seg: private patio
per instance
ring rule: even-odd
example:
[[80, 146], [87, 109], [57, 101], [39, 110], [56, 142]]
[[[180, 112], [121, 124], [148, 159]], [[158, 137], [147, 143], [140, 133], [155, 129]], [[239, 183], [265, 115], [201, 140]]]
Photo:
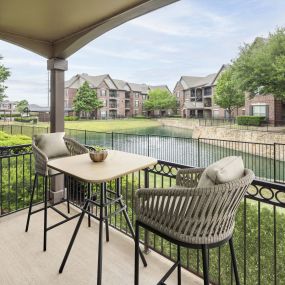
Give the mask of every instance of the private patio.
[[[72, 220], [48, 231], [48, 247], [46, 252], [42, 252], [43, 226], [43, 212], [32, 215], [29, 232], [25, 234], [25, 225], [35, 170], [34, 159], [31, 145], [20, 146], [0, 148], [0, 284], [8, 285], [29, 284], [66, 284], [73, 285], [96, 284], [97, 273], [98, 233], [98, 223], [93, 219], [89, 228], [87, 218], [84, 219], [73, 249], [62, 274], [57, 273], [77, 220]], [[64, 131], [64, 73], [68, 67], [67, 58], [91, 41], [108, 31], [134, 18], [174, 2], [176, 0], [162, 0], [88, 1], [83, 5], [78, 1], [26, 1], [1, 1], [0, 39], [21, 46], [46, 58], [50, 74], [51, 120], [50, 129], [51, 133]], [[238, 210], [234, 235], [239, 274], [242, 284], [285, 284], [284, 266], [285, 262], [284, 231], [285, 185], [280, 183], [256, 179], [250, 187]], [[102, 284], [121, 284], [126, 285], [134, 283], [134, 243], [130, 236], [130, 232], [121, 214], [109, 218], [110, 230], [110, 242], [103, 241], [103, 267]], [[155, 165], [144, 170], [137, 170], [123, 176], [120, 184], [130, 221], [134, 226], [136, 217], [134, 212], [135, 192], [146, 185], [150, 188], [167, 188], [175, 185], [177, 170], [190, 167], [188, 163], [178, 164], [159, 160]], [[145, 269], [140, 263], [140, 284], [150, 285], [156, 284], [177, 258], [177, 249], [173, 244], [155, 234], [141, 235], [141, 247], [145, 249], [148, 265]], [[207, 251], [211, 284], [236, 284], [228, 247], [224, 246]], [[202, 284], [203, 267], [202, 256], [198, 250], [181, 248], [182, 284]], [[60, 201], [69, 192], [72, 205], [71, 213], [76, 213], [83, 204], [86, 197], [85, 187], [64, 187], [60, 180], [53, 180], [52, 202]], [[43, 179], [38, 181], [33, 201], [35, 205], [44, 203]], [[48, 226], [62, 221], [62, 217], [49, 208], [48, 213]], [[142, 141], [138, 140], [136, 147], [128, 150], [129, 144], [124, 144], [124, 151], [136, 153]], [[177, 284], [176, 272], [169, 277], [166, 284]], [[112, 132], [112, 149], [117, 149]], [[115, 181], [108, 183], [109, 189], [113, 189]], [[274, 173], [278, 163], [274, 160]], [[196, 167], [200, 167], [200, 156], [197, 163]], [[62, 204], [56, 208], [66, 209]], [[99, 214], [95, 206], [94, 215]], [[146, 179], [145, 173], [150, 176]]]
[[[48, 236], [49, 248], [45, 254], [42, 250], [42, 229], [43, 213], [33, 215], [30, 229], [28, 233], [24, 233], [24, 227], [27, 215], [27, 211], [23, 211], [0, 219], [0, 250], [1, 254], [0, 265], [1, 270], [0, 274], [1, 284], [10, 285], [20, 284], [23, 285], [38, 284], [45, 285], [51, 284], [58, 285], [83, 285], [96, 284], [97, 273], [98, 231], [98, 223], [93, 221], [91, 228], [88, 227], [87, 218], [84, 221], [67, 265], [63, 274], [58, 274], [58, 270], [68, 243], [75, 226], [76, 221], [69, 222], [49, 232]], [[134, 243], [132, 239], [114, 229], [110, 228], [110, 242], [104, 242], [103, 275], [102, 284], [133, 284], [134, 276]], [[144, 268], [141, 264], [141, 285], [155, 284], [169, 268], [173, 264], [168, 259], [152, 251], [147, 257], [148, 267]], [[198, 285], [203, 284], [203, 280], [186, 270], [182, 270], [182, 280], [183, 284], [189, 284]], [[62, 220], [58, 214], [51, 211], [48, 216], [49, 224], [52, 224]], [[173, 274], [168, 280], [167, 285], [176, 284], [177, 280], [176, 274]]]

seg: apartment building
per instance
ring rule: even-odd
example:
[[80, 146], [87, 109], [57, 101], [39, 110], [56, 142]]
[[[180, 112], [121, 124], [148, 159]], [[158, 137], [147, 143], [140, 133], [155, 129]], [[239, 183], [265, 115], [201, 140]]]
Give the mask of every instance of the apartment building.
[[13, 113], [16, 112], [16, 107], [18, 102], [17, 101], [3, 100], [4, 101], [0, 102], [0, 109], [3, 113], [5, 111]]
[[[214, 103], [213, 96], [215, 91], [215, 87], [219, 76], [228, 65], [223, 65], [216, 73], [210, 74], [204, 77], [190, 76], [182, 76], [178, 82], [177, 82], [173, 92], [177, 98], [179, 105], [178, 112], [182, 117], [189, 118], [227, 118], [228, 114], [226, 110], [220, 107]], [[245, 108], [240, 108], [234, 112], [234, 116], [239, 115], [245, 115]]]
[[91, 87], [96, 90], [99, 99], [103, 102], [103, 106], [94, 116], [100, 119], [109, 118], [128, 117], [140, 115], [144, 115], [145, 113], [143, 109], [143, 103], [147, 98], [149, 92], [154, 89], [165, 89], [170, 92], [169, 88], [166, 85], [152, 86], [145, 84], [130, 83], [123, 80], [111, 78], [108, 74], [96, 76], [92, 76], [85, 73], [82, 74], [78, 74], [74, 76], [69, 80], [65, 82], [65, 108], [71, 108], [78, 89], [86, 80]]

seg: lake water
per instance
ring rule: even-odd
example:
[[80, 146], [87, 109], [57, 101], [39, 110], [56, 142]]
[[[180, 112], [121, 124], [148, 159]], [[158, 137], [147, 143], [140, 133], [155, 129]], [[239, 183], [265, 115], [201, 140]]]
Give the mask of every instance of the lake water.
[[165, 136], [176, 137], [180, 137], [191, 138], [192, 136], [192, 130], [188, 129], [179, 128], [163, 126], [158, 126], [160, 127], [152, 127], [135, 129], [127, 130], [120, 131], [120, 132], [132, 134], [136, 134], [147, 135], [147, 134], [152, 135]]

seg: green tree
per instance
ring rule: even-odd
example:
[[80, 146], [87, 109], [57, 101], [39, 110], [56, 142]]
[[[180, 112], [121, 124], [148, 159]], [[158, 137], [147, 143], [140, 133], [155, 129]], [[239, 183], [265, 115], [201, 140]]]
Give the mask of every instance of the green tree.
[[251, 44], [247, 44], [240, 48], [240, 52], [238, 58], [233, 63], [235, 70], [236, 76], [240, 89], [247, 92], [252, 96], [258, 94], [262, 95], [269, 94], [273, 94], [276, 98], [285, 99], [285, 28], [279, 28], [266, 39], [258, 38]]
[[148, 99], [144, 102], [144, 108], [149, 111], [153, 111], [158, 110], [160, 111], [168, 109], [176, 109], [177, 105], [177, 102], [176, 97], [166, 90], [160, 89], [156, 89], [151, 91], [150, 91], [148, 95]]
[[[5, 94], [5, 90], [7, 89], [7, 86], [4, 85], [4, 83], [8, 78], [10, 76], [10, 72], [8, 68], [7, 68], [2, 64], [0, 64], [0, 101], [1, 103], [6, 96]], [[0, 54], [0, 60], [4, 59], [3, 58]]]
[[218, 80], [217, 85], [215, 90], [214, 99], [215, 104], [216, 104], [223, 108], [228, 112], [229, 118], [230, 119], [232, 118], [232, 114], [234, 110], [235, 109], [244, 106], [245, 101], [245, 97], [244, 93], [239, 87], [235, 76], [235, 72], [233, 67], [229, 67], [229, 68], [222, 72]]
[[82, 86], [78, 89], [76, 96], [73, 102], [74, 110], [79, 113], [82, 112], [86, 112], [88, 115], [89, 118], [92, 111], [96, 111], [104, 106], [102, 101], [98, 99], [96, 91], [89, 86], [88, 82], [85, 81]]
[[27, 100], [22, 100], [18, 102], [16, 106], [16, 108], [19, 113], [23, 113], [25, 108], [28, 107], [29, 104]]

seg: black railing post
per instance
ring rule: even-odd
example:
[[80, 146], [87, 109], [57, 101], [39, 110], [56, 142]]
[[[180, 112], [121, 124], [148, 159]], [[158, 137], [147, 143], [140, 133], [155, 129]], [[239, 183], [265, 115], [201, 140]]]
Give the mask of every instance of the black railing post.
[[274, 161], [273, 172], [274, 182], [276, 182], [276, 144], [274, 141]]
[[114, 149], [114, 134], [112, 130], [111, 146], [111, 148]]
[[197, 149], [198, 153], [197, 155], [198, 159], [198, 167], [200, 167], [200, 138], [198, 138], [198, 145]]
[[[145, 228], [144, 233], [144, 253], [146, 254], [150, 253], [149, 244], [149, 230], [148, 232]], [[144, 187], [147, 188], [149, 188], [149, 173], [148, 169], [145, 169], [144, 172], [144, 177], [145, 183]]]
[[21, 136], [23, 133], [23, 126], [21, 124]]
[[86, 146], [87, 143], [87, 130], [85, 130], [84, 133], [84, 142]]
[[10, 127], [11, 130], [10, 132], [12, 136], [13, 132], [13, 125], [11, 125], [11, 129]]

